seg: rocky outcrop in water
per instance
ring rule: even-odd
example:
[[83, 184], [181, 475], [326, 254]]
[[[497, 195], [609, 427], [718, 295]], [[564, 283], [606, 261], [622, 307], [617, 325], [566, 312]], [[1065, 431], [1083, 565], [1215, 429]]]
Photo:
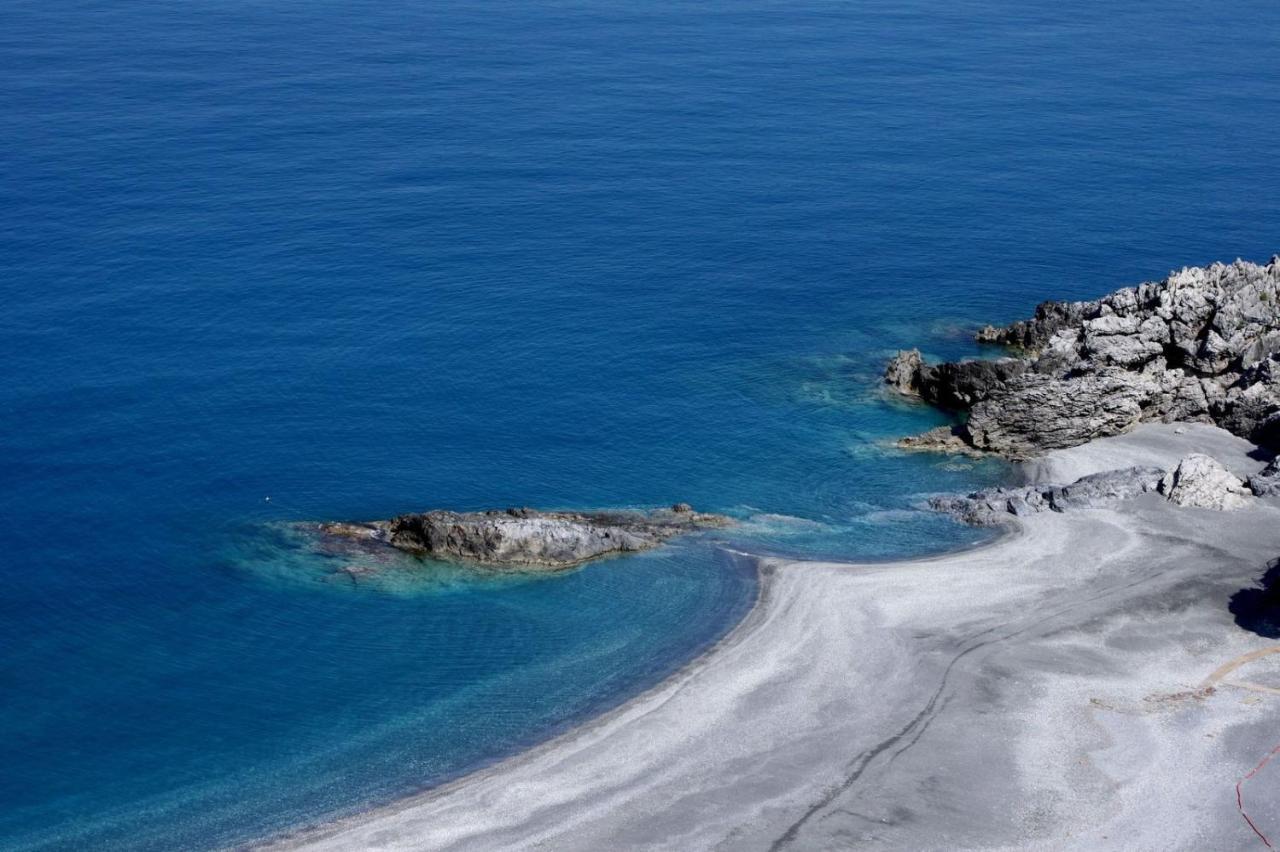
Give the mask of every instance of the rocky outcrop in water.
[[1124, 432], [1143, 421], [1209, 421], [1257, 443], [1280, 447], [1280, 260], [1279, 256], [1263, 266], [1241, 261], [1182, 270], [1161, 281], [1121, 290], [1096, 301], [1040, 304], [1033, 318], [1003, 328], [987, 327], [977, 334], [979, 341], [1011, 347], [1012, 357], [928, 365], [915, 350], [899, 354], [887, 368], [885, 381], [895, 389], [966, 416], [963, 424], [904, 441], [903, 446], [953, 450], [960, 446], [1019, 458]]
[[650, 550], [677, 536], [709, 528], [726, 527], [733, 522], [725, 516], [696, 512], [688, 504], [680, 503], [671, 508], [649, 512], [543, 512], [531, 509], [461, 513], [442, 510], [402, 515], [390, 520], [361, 523], [329, 523], [318, 525], [321, 533], [375, 546], [387, 546], [437, 559], [473, 562], [491, 566], [565, 568], [607, 555]]
[[940, 496], [929, 499], [930, 507], [971, 525], [989, 526], [1007, 522], [1013, 517], [1024, 517], [1047, 511], [1064, 512], [1079, 509], [1102, 508], [1148, 493], [1157, 492], [1176, 505], [1229, 511], [1249, 504], [1250, 489], [1212, 457], [1194, 453], [1183, 459], [1173, 471], [1150, 467], [1135, 467], [1108, 471], [1084, 477], [1068, 485], [986, 489], [963, 496]]
[[887, 366], [884, 375], [884, 382], [902, 394], [919, 395], [919, 377], [925, 366], [921, 352], [917, 349], [899, 351]]

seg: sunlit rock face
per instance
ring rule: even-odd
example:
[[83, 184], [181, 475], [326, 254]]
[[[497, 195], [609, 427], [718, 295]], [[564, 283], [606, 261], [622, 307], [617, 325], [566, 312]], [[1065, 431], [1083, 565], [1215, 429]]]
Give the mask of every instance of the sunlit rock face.
[[612, 554], [644, 551], [657, 547], [675, 536], [732, 524], [728, 517], [694, 511], [687, 503], [679, 503], [670, 508], [646, 512], [545, 512], [526, 508], [463, 513], [441, 510], [400, 515], [391, 520], [362, 523], [339, 522], [320, 524], [320, 532], [378, 546], [387, 546], [440, 559], [459, 560], [493, 566], [564, 568]]
[[949, 436], [917, 437], [909, 446], [954, 448], [957, 437], [971, 448], [1017, 457], [1078, 445], [1098, 437], [1124, 433], [1142, 421], [1209, 421], [1259, 444], [1280, 445], [1280, 256], [1261, 266], [1243, 261], [1184, 269], [1160, 281], [1121, 290], [1093, 302], [1043, 303], [1032, 318], [1003, 328], [987, 327], [978, 333], [979, 341], [1012, 347], [1014, 358], [929, 365], [908, 353], [895, 358], [885, 376], [890, 385], [933, 404], [968, 414], [965, 422]]

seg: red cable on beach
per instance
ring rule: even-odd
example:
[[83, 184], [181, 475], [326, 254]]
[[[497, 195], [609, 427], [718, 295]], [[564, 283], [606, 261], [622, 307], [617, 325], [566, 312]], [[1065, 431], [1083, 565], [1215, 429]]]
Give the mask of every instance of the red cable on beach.
[[1258, 765], [1237, 782], [1236, 786], [1237, 802], [1238, 809], [1248, 825], [1260, 839], [1269, 850], [1275, 848], [1266, 836], [1259, 829], [1244, 810], [1242, 796], [1242, 787], [1245, 782], [1253, 778], [1280, 750], [1280, 745], [1276, 745]]

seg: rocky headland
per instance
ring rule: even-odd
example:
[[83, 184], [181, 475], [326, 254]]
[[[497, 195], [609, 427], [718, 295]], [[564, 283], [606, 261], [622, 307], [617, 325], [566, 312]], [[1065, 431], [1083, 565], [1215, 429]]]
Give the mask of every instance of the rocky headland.
[[641, 552], [655, 548], [675, 537], [701, 530], [729, 526], [733, 521], [724, 516], [694, 511], [688, 504], [680, 503], [669, 508], [645, 512], [546, 512], [525, 508], [463, 513], [441, 510], [406, 514], [387, 520], [364, 522], [336, 522], [317, 525], [320, 534], [377, 547], [390, 547], [431, 558], [476, 563], [491, 567], [561, 569], [613, 554]]
[[985, 327], [976, 336], [980, 342], [1008, 347], [1007, 358], [927, 364], [917, 349], [898, 353], [886, 370], [885, 382], [898, 391], [960, 415], [964, 422], [901, 441], [903, 447], [993, 453], [1019, 459], [1125, 432], [1144, 421], [1190, 421], [1212, 423], [1262, 446], [1280, 447], [1280, 256], [1263, 265], [1241, 261], [1182, 269], [1163, 280], [1123, 289], [1095, 301], [1042, 303], [1032, 318], [1003, 328]]
[[[1033, 320], [980, 333], [981, 340], [1010, 347], [1009, 358], [928, 365], [917, 351], [899, 354], [885, 375], [891, 386], [964, 416], [964, 424], [905, 443], [1021, 458], [1025, 485], [933, 499], [932, 506], [976, 525], [1017, 521], [1024, 534], [1001, 537], [984, 547], [908, 562], [856, 566], [762, 558], [757, 608], [714, 652], [611, 714], [463, 781], [281, 842], [288, 849], [525, 849], [531, 845], [588, 850], [628, 845], [679, 848], [1121, 848], [1137, 835], [1151, 848], [1246, 848], [1280, 819], [1265, 805], [1275, 797], [1260, 783], [1241, 791], [1275, 747], [1275, 688], [1231, 675], [1239, 667], [1270, 677], [1275, 642], [1240, 623], [1238, 602], [1280, 548], [1280, 466], [1257, 447], [1280, 439], [1280, 259], [1263, 266], [1241, 263], [1190, 270], [1091, 302], [1042, 304]], [[611, 553], [649, 549], [680, 534], [729, 522], [682, 505], [652, 513], [432, 512], [366, 524], [322, 524], [324, 533], [377, 546], [492, 565], [565, 567]]]

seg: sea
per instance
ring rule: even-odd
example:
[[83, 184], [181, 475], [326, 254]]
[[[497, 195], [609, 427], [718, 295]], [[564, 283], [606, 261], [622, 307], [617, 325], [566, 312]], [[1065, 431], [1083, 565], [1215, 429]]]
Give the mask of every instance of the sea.
[[[1016, 477], [1002, 462], [900, 452], [893, 439], [947, 422], [947, 416], [884, 394], [878, 377], [895, 350], [918, 345], [930, 359], [982, 356], [973, 330], [1028, 315], [1041, 300], [1089, 298], [1190, 265], [1280, 252], [1280, 6], [1271, 0], [1082, 0], [519, 0], [6, 0], [0, 14], [0, 842], [3, 850], [200, 850], [248, 844], [429, 789], [563, 733], [661, 682], [733, 630], [757, 599], [756, 555], [877, 562], [970, 547], [986, 536], [921, 509], [926, 498]], [[736, 518], [737, 526], [556, 574], [510, 574], [391, 555], [357, 572], [298, 525], [438, 508], [649, 508], [682, 501]]]

